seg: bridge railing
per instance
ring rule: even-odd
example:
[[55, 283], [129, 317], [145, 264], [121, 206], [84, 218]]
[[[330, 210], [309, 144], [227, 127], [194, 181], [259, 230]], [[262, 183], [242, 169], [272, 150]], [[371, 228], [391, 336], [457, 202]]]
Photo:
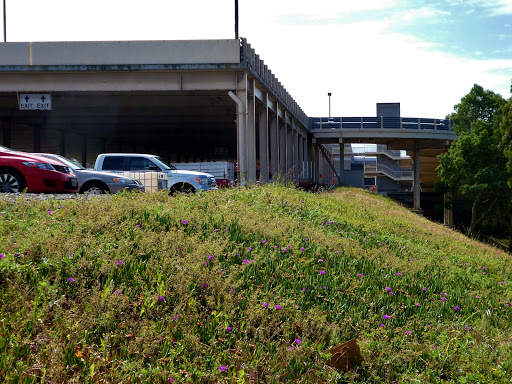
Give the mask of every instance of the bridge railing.
[[309, 130], [320, 129], [406, 129], [411, 130], [413, 129], [430, 130], [453, 131], [453, 123], [451, 120], [443, 119], [419, 118], [395, 117], [380, 117], [334, 117], [330, 118], [324, 117], [315, 117], [309, 119]]
[[278, 100], [278, 102], [285, 106], [303, 126], [307, 128], [309, 123], [309, 118], [287, 91], [277, 78], [268, 68], [268, 67], [251, 46], [245, 38], [241, 38], [240, 43], [241, 63], [249, 69], [258, 77], [261, 82], [267, 86], [269, 90]]
[[413, 180], [413, 170], [402, 170], [398, 171], [391, 168], [382, 164], [375, 164], [377, 165], [370, 164], [366, 164], [364, 168], [365, 175], [368, 174], [383, 174], [396, 181], [404, 181]]

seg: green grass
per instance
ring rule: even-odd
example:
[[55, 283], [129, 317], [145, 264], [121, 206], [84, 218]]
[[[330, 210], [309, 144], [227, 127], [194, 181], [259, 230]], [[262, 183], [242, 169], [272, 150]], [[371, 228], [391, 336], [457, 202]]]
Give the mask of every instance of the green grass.
[[[508, 300], [512, 299], [510, 255], [418, 216], [388, 199], [348, 187], [321, 194], [310, 194], [280, 185], [231, 190], [169, 198], [165, 193], [115, 195], [107, 199], [0, 202], [0, 306], [0, 382], [15, 383], [169, 383], [171, 377], [175, 383], [383, 383], [502, 383], [512, 379], [512, 324]], [[355, 337], [365, 360], [356, 370], [344, 375], [326, 366], [329, 349]]]

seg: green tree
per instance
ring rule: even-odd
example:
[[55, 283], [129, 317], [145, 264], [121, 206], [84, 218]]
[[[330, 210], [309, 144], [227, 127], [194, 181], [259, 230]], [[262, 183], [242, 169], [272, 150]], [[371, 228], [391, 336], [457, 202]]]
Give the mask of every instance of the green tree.
[[450, 116], [454, 121], [454, 129], [459, 138], [453, 143], [447, 152], [439, 156], [440, 164], [437, 170], [442, 182], [446, 184], [450, 190], [461, 195], [472, 202], [471, 215], [471, 221], [469, 231], [470, 236], [474, 236], [478, 225], [491, 213], [501, 199], [510, 198], [510, 191], [507, 185], [508, 173], [505, 166], [506, 162], [501, 145], [501, 135], [499, 124], [502, 108], [506, 102], [500, 95], [488, 90], [484, 90], [481, 86], [475, 84], [469, 93], [461, 99], [461, 102], [454, 107], [455, 113]]
[[[512, 97], [505, 105], [502, 110], [500, 125], [501, 141], [501, 146], [505, 157], [507, 162], [506, 167], [509, 174], [508, 186], [512, 189]], [[509, 252], [512, 252], [512, 198], [510, 198], [508, 203], [509, 225]], [[512, 92], [512, 84], [511, 86], [511, 94]]]

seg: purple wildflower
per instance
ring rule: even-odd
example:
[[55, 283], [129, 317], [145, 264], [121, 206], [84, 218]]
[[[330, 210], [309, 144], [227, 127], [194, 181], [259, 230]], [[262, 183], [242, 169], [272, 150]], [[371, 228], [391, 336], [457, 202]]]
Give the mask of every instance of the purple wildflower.
[[232, 329], [233, 328], [229, 326], [228, 327], [227, 326], [225, 330], [227, 331], [225, 332], [230, 332]]
[[455, 311], [459, 311], [462, 309], [458, 306], [455, 306], [454, 309]]
[[66, 280], [69, 281], [71, 283], [75, 283], [75, 279], [71, 277], [70, 277]]
[[160, 301], [161, 302], [166, 300], [164, 296], [160, 295], [159, 294], [158, 301]]
[[262, 241], [263, 245], [264, 244], [267, 242], [264, 238]]
[[204, 288], [208, 288], [209, 285], [207, 283], [203, 283], [201, 286]]
[[225, 366], [219, 366], [220, 373], [221, 372], [226, 372], [228, 368]]
[[467, 326], [464, 328], [468, 331], [471, 330], [471, 327]]
[[396, 273], [397, 276], [402, 276], [402, 273], [398, 273], [400, 272]]
[[211, 260], [215, 257], [213, 255], [209, 255], [208, 258], [210, 260]]
[[136, 224], [138, 225], [135, 225], [136, 228], [140, 228], [140, 225]]
[[386, 287], [385, 290], [389, 292], [393, 290], [389, 287]]
[[389, 319], [392, 317], [388, 315], [383, 315], [383, 318], [385, 319]]
[[118, 267], [119, 266], [123, 265], [125, 263], [121, 260], [117, 259], [116, 258], [115, 263]]
[[405, 331], [406, 334], [412, 334], [412, 331]]
[[268, 303], [264, 302], [266, 303], [263, 303], [263, 305], [266, 309], [268, 307]]
[[295, 338], [295, 343], [298, 344], [299, 344], [303, 341], [302, 340], [297, 338], [296, 340]]
[[447, 300], [446, 297], [442, 297], [442, 299], [440, 299], [444, 302]]
[[321, 270], [319, 273], [322, 275], [326, 273], [325, 271]]
[[358, 273], [358, 277], [362, 277], [363, 275], [360, 273]]
[[5, 258], [5, 254], [0, 254], [0, 260], [4, 258]]
[[190, 223], [186, 220], [181, 220], [181, 223], [185, 225], [189, 224]]
[[281, 308], [281, 305], [275, 305], [275, 309], [278, 310], [282, 309]]
[[321, 262], [319, 263], [323, 262], [323, 259], [318, 259], [318, 262]]

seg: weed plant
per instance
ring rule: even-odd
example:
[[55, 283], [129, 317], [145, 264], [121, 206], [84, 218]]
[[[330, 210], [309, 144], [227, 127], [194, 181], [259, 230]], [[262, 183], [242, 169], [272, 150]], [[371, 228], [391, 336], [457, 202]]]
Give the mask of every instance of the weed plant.
[[[512, 261], [509, 255], [414, 214], [388, 199], [347, 187], [316, 195], [279, 184], [242, 189], [226, 189], [211, 193], [171, 197], [163, 193], [114, 195], [106, 199], [91, 199], [0, 202], [0, 383], [309, 383], [503, 383], [512, 379], [512, 340], [510, 310]], [[326, 366], [330, 348], [356, 337], [365, 361], [351, 373], [343, 374]]]

